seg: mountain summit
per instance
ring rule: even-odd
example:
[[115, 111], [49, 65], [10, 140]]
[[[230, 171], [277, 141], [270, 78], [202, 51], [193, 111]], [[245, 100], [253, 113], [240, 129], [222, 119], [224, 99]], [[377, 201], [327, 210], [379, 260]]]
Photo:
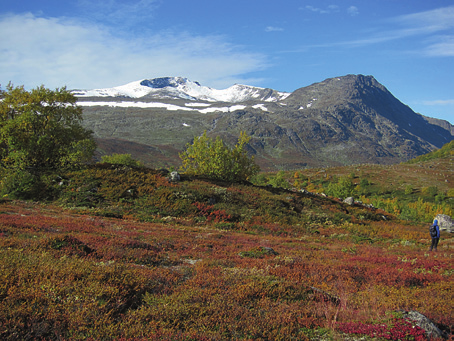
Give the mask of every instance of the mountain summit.
[[120, 97], [141, 98], [145, 97], [150, 98], [165, 98], [195, 100], [199, 100], [213, 102], [228, 102], [235, 103], [244, 102], [249, 100], [270, 101], [275, 101], [283, 99], [289, 95], [288, 93], [275, 91], [275, 90], [237, 84], [223, 90], [219, 90], [204, 86], [199, 83], [180, 77], [161, 77], [163, 78], [145, 79], [129, 83], [125, 85], [112, 88], [89, 90], [77, 90], [72, 93], [79, 97]]
[[454, 128], [449, 122], [429, 118], [416, 113], [396, 98], [372, 76], [355, 75], [330, 78], [288, 93], [244, 85], [235, 85], [223, 90], [213, 89], [181, 77], [168, 77], [142, 80], [113, 88], [72, 92], [78, 97], [78, 104], [84, 107], [84, 123], [93, 130], [102, 150], [107, 153], [129, 153], [147, 163], [177, 166], [179, 162], [178, 155], [193, 138], [200, 135], [206, 130], [209, 136], [219, 136], [227, 143], [235, 143], [240, 131], [245, 131], [251, 138], [249, 149], [263, 169], [269, 170], [368, 163], [389, 164], [402, 162], [441, 147], [452, 140]]

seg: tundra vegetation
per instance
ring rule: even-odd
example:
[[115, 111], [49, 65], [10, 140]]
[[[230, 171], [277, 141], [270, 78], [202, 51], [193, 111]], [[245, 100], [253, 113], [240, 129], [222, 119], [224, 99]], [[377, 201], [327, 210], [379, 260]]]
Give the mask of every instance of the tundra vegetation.
[[[378, 340], [426, 340], [426, 332], [405, 319], [403, 312], [415, 310], [427, 316], [452, 338], [454, 303], [454, 238], [443, 230], [438, 252], [429, 252], [428, 219], [439, 213], [452, 215], [452, 170], [453, 143], [445, 146], [446, 155], [429, 155], [422, 161], [391, 166], [368, 165], [327, 169], [308, 169], [289, 172], [251, 174], [250, 182], [192, 173], [182, 174], [180, 182], [169, 182], [165, 172], [129, 163], [129, 157], [114, 156], [113, 163], [59, 167], [40, 173], [39, 191], [27, 192], [28, 201], [23, 200], [28, 187], [13, 191], [5, 175], [1, 182], [0, 216], [0, 339], [5, 340], [289, 340], [335, 340], [359, 337]], [[346, 205], [338, 196], [353, 195], [368, 204]]]

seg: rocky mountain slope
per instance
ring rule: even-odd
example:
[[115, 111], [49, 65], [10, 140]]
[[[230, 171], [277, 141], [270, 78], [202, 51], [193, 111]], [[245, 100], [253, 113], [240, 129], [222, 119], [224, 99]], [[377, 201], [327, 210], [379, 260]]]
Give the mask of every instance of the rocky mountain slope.
[[329, 79], [301, 88], [289, 93], [243, 85], [236, 85], [224, 90], [212, 89], [186, 79], [169, 77], [138, 81], [117, 88], [74, 91], [84, 109], [84, 124], [93, 130], [98, 141], [100, 153], [130, 153], [135, 157], [154, 166], [175, 166], [179, 164], [178, 152], [206, 129], [209, 136], [220, 136], [225, 142], [233, 144], [241, 131], [245, 131], [252, 137], [249, 147], [250, 151], [264, 170], [299, 168], [309, 166], [328, 166], [367, 163], [389, 164], [405, 161], [440, 147], [453, 139], [453, 127], [449, 122], [431, 119], [416, 113], [397, 99], [372, 76], [348, 75]]

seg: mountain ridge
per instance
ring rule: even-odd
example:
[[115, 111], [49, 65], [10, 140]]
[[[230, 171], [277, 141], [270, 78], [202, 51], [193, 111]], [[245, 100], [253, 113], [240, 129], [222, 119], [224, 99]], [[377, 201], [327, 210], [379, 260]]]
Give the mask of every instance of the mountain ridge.
[[[83, 106], [86, 125], [94, 130], [96, 138], [102, 139], [105, 146], [110, 139], [119, 152], [127, 152], [126, 148], [122, 150], [119, 140], [133, 142], [137, 145], [150, 146], [164, 152], [156, 153], [156, 162], [162, 162], [165, 167], [174, 156], [173, 167], [179, 163], [178, 152], [206, 129], [209, 136], [219, 136], [228, 143], [234, 144], [241, 130], [252, 136], [248, 149], [263, 168], [268, 170], [364, 163], [390, 164], [405, 161], [440, 147], [453, 139], [452, 126], [448, 121], [433, 120], [415, 112], [396, 98], [372, 76], [356, 75], [333, 77], [296, 90], [291, 93], [284, 93], [269, 89], [238, 85], [222, 90], [212, 89], [180, 77], [171, 77], [133, 82], [124, 87], [134, 96], [125, 96], [126, 92], [114, 94], [120, 87], [83, 92], [79, 90], [73, 92], [78, 98], [78, 104]], [[145, 155], [135, 154], [140, 160]]]
[[283, 99], [290, 93], [280, 92], [272, 89], [256, 87], [247, 85], [236, 84], [226, 89], [220, 90], [207, 87], [183, 77], [160, 77], [162, 78], [145, 79], [129, 83], [119, 87], [89, 90], [72, 90], [77, 97], [122, 97], [124, 96], [132, 98], [169, 98], [193, 100], [199, 100], [213, 102], [230, 102], [234, 103], [243, 102], [249, 100], [261, 100], [270, 101]]

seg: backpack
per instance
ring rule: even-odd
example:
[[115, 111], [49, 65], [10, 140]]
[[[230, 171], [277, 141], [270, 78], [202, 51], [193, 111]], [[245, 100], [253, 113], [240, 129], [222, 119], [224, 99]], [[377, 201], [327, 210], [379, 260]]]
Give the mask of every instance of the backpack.
[[437, 231], [435, 223], [434, 225], [431, 225], [429, 230], [430, 234], [430, 235], [432, 238], [436, 238], [437, 236]]

